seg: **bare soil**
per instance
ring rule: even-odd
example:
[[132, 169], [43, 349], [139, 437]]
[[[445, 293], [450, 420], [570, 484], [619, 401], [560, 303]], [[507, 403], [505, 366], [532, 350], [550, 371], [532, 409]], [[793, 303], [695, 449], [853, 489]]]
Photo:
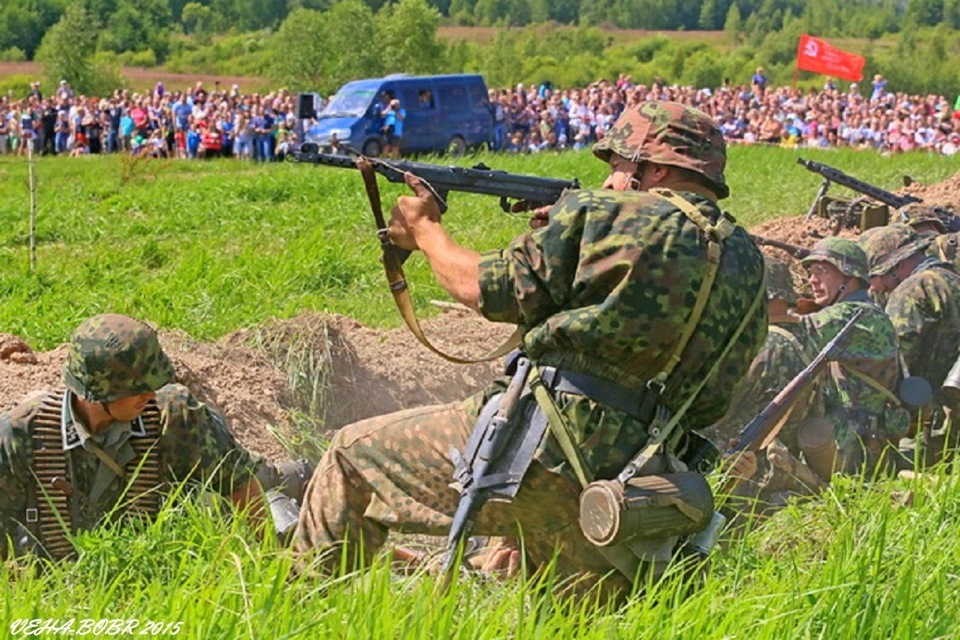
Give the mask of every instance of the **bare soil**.
[[[406, 329], [376, 330], [347, 317], [306, 313], [289, 320], [277, 320], [257, 328], [234, 332], [213, 343], [200, 343], [183, 334], [160, 329], [161, 342], [175, 364], [179, 381], [191, 388], [199, 398], [222, 411], [242, 443], [276, 460], [288, 455], [272, 432], [289, 436], [297, 415], [308, 411], [324, 436], [352, 421], [408, 407], [454, 401], [478, 390], [499, 372], [501, 362], [456, 366], [425, 350]], [[66, 345], [47, 352], [34, 352], [18, 337], [0, 333], [0, 411], [9, 409], [32, 391], [58, 386]], [[483, 355], [508, 337], [511, 327], [489, 323], [470, 311], [449, 310], [423, 323], [425, 332], [438, 348], [465, 357]], [[769, 221], [750, 230], [760, 235], [808, 248], [831, 231], [828, 221], [800, 216]], [[960, 210], [960, 174], [938, 185], [915, 184], [904, 190], [922, 198], [927, 202]], [[764, 246], [763, 251], [792, 260], [785, 252]], [[804, 283], [798, 264], [794, 261], [798, 287]], [[842, 235], [855, 236], [856, 230], [841, 230]]]
[[[184, 334], [160, 330], [161, 343], [175, 365], [178, 381], [189, 387], [195, 395], [224, 414], [241, 443], [277, 460], [288, 456], [271, 431], [290, 436], [295, 411], [303, 411], [288, 380], [287, 364], [294, 361], [294, 376], [305, 374], [316, 376], [321, 396], [319, 412], [325, 435], [352, 421], [404, 408], [456, 400], [479, 389], [495, 376], [501, 366], [498, 362], [465, 366], [452, 364], [425, 350], [406, 329], [374, 330], [346, 317], [305, 314], [287, 321], [275, 321], [256, 331], [244, 330], [234, 332], [213, 343], [199, 343]], [[34, 352], [16, 336], [0, 334], [0, 411], [8, 410], [34, 391], [58, 387], [67, 345], [45, 352]], [[438, 348], [462, 356], [479, 356], [500, 344], [510, 333], [510, 327], [489, 323], [471, 312], [448, 311], [423, 323], [424, 330]], [[276, 344], [310, 346], [318, 366], [298, 368], [297, 361], [277, 354]]]

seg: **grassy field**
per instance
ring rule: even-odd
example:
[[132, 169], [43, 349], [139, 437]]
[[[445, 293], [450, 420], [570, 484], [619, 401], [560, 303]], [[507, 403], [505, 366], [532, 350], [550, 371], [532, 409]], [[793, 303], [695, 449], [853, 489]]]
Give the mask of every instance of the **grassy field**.
[[[23, 159], [0, 156], [0, 331], [20, 335], [36, 348], [49, 348], [64, 340], [73, 326], [92, 313], [111, 311], [134, 314], [203, 339], [213, 339], [236, 328], [256, 325], [271, 317], [290, 317], [305, 309], [343, 313], [375, 326], [400, 326], [377, 265], [378, 246], [359, 174], [348, 170], [286, 164], [255, 165], [223, 160], [207, 162], [136, 160], [124, 157], [36, 160], [35, 169], [37, 188], [36, 269], [30, 272], [28, 164]], [[821, 180], [795, 163], [798, 152], [756, 147], [734, 147], [727, 176], [734, 194], [724, 204], [744, 224], [805, 212]], [[905, 173], [922, 182], [936, 182], [960, 170], [960, 160], [917, 154], [882, 158], [869, 152], [802, 153], [894, 191]], [[456, 237], [479, 250], [499, 246], [525, 228], [525, 219], [501, 213], [494, 199], [453, 193], [446, 223]], [[480, 161], [512, 172], [578, 179], [586, 186], [600, 184], [606, 169], [587, 152], [519, 157], [487, 155], [462, 160], [463, 164]], [[412, 259], [409, 269], [418, 302], [443, 297], [420, 258]], [[383, 184], [387, 204], [406, 187]]]
[[[446, 595], [438, 595], [429, 576], [400, 577], [381, 564], [363, 575], [336, 580], [290, 576], [291, 554], [254, 538], [242, 518], [226, 518], [208, 501], [191, 495], [175, 497], [155, 524], [102, 529], [79, 537], [80, 562], [36, 574], [0, 568], [0, 628], [13, 637], [26, 637], [24, 619], [72, 620], [76, 632], [84, 620], [120, 620], [136, 634], [206, 638], [773, 638], [952, 638], [960, 621], [960, 549], [956, 537], [960, 507], [958, 476], [941, 470], [921, 479], [880, 482], [865, 486], [842, 480], [814, 502], [789, 508], [716, 554], [705, 586], [686, 597], [678, 579], [651, 586], [648, 595], [619, 610], [550, 595], [549, 583], [464, 581]], [[0, 331], [22, 335], [36, 348], [51, 348], [88, 314], [110, 311], [129, 313], [204, 339], [309, 309], [347, 314], [375, 327], [400, 325], [377, 263], [377, 245], [358, 173], [288, 164], [257, 166], [229, 162], [135, 161], [123, 157], [37, 160], [38, 207], [36, 269], [29, 271], [27, 162], [4, 156], [0, 166]], [[746, 224], [806, 211], [820, 180], [795, 164], [796, 151], [740, 147], [732, 149], [728, 176], [734, 193], [725, 206]], [[882, 157], [868, 152], [802, 153], [894, 191], [902, 174], [933, 183], [960, 171], [960, 160], [920, 155]], [[478, 249], [498, 246], [525, 227], [524, 220], [499, 213], [494, 200], [455, 193], [446, 222], [457, 238]], [[579, 178], [584, 185], [599, 184], [605, 167], [586, 153], [527, 157], [482, 156], [463, 160], [521, 173]], [[421, 311], [431, 313], [424, 301], [441, 296], [421, 259], [413, 259], [408, 271]], [[404, 188], [383, 186], [387, 202]]]

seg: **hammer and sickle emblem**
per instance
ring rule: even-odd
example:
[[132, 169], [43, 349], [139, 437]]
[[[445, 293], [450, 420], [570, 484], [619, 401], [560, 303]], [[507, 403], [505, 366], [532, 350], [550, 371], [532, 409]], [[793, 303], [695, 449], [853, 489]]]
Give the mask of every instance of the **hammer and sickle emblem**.
[[808, 41], [805, 45], [804, 50], [804, 55], [811, 57], [818, 57], [818, 46], [816, 42], [812, 41]]

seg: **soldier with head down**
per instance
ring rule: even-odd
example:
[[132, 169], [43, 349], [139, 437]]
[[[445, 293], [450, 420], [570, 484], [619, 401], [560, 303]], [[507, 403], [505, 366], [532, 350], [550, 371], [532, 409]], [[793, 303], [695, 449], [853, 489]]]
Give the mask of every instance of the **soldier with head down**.
[[[924, 377], [933, 388], [935, 401], [924, 417], [922, 438], [927, 439], [927, 447], [920, 461], [930, 463], [936, 461], [945, 445], [956, 446], [956, 442], [947, 443], [943, 440], [951, 430], [952, 413], [959, 408], [950, 397], [950, 387], [943, 389], [960, 354], [960, 276], [952, 265], [927, 252], [934, 238], [919, 234], [907, 225], [895, 224], [868, 230], [861, 237], [859, 242], [869, 257], [871, 290], [886, 296], [886, 310], [896, 331], [907, 370], [911, 375]], [[955, 379], [952, 384], [960, 384], [960, 379]]]
[[260, 477], [279, 479], [279, 470], [239, 445], [218, 413], [200, 402], [184, 386], [173, 383], [174, 370], [151, 327], [128, 316], [109, 314], [90, 317], [76, 329], [70, 340], [62, 375], [64, 387], [36, 394], [0, 417], [0, 558], [12, 549], [15, 555], [32, 552], [55, 559], [72, 555], [73, 549], [64, 528], [73, 533], [94, 527], [108, 515], [118, 515], [130, 510], [151, 518], [158, 512], [163, 487], [177, 480], [203, 480], [239, 508], [248, 507], [257, 518], [263, 509]]
[[[399, 247], [424, 251], [436, 278], [452, 297], [494, 321], [515, 324], [523, 329], [523, 350], [533, 364], [531, 376], [556, 411], [513, 500], [487, 502], [478, 514], [475, 531], [479, 534], [521, 537], [532, 565], [545, 567], [556, 554], [556, 571], [562, 576], [580, 576], [588, 586], [607, 576], [605, 587], [629, 587], [631, 579], [615, 574], [613, 565], [585, 537], [578, 524], [579, 496], [584, 480], [615, 478], [652, 437], [653, 410], [660, 416], [681, 413], [680, 427], [641, 472], [652, 475], [677, 469], [690, 430], [708, 426], [724, 415], [733, 389], [763, 341], [767, 323], [762, 256], [747, 234], [715, 202], [730, 193], [724, 177], [725, 144], [718, 126], [704, 112], [676, 103], [649, 102], [629, 108], [593, 151], [611, 170], [602, 188], [566, 192], [553, 206], [538, 212], [531, 224], [534, 229], [516, 237], [506, 248], [479, 253], [458, 245], [440, 225], [440, 213], [428, 189], [413, 177], [407, 178], [416, 195], [398, 198], [390, 225], [390, 236]], [[295, 540], [296, 550], [328, 552], [326, 567], [335, 572], [345, 552], [347, 566], [370, 560], [392, 530], [445, 536], [458, 503], [451, 449], [462, 451], [483, 405], [504, 386], [502, 379], [464, 402], [408, 410], [347, 425], [337, 433], [309, 485]], [[663, 535], [646, 541], [640, 553], [647, 566], [662, 567], [673, 553], [677, 536]], [[542, 392], [523, 395], [517, 414], [540, 420]]]
[[941, 217], [932, 206], [918, 203], [911, 203], [897, 210], [899, 222], [909, 226], [919, 235], [931, 238], [926, 254], [942, 262], [951, 264], [960, 267], [960, 232], [948, 233], [946, 225]]

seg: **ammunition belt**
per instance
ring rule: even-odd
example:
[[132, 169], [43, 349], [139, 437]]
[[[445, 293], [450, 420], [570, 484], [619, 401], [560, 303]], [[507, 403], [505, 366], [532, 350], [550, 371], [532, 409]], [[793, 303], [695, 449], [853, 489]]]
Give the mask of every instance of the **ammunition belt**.
[[[64, 450], [61, 424], [64, 392], [60, 391], [45, 395], [32, 422], [33, 444], [31, 466], [36, 482], [28, 500], [26, 523], [46, 554], [55, 560], [71, 556], [74, 550], [66, 532], [76, 533], [78, 525], [75, 509], [77, 502], [69, 500], [71, 493], [77, 489], [71, 462], [70, 451]], [[129, 477], [133, 478], [125, 495], [129, 512], [151, 518], [155, 517], [161, 505], [160, 413], [155, 401], [150, 401], [141, 416], [146, 435], [138, 437], [131, 437], [129, 442], [135, 454], [125, 469]]]

